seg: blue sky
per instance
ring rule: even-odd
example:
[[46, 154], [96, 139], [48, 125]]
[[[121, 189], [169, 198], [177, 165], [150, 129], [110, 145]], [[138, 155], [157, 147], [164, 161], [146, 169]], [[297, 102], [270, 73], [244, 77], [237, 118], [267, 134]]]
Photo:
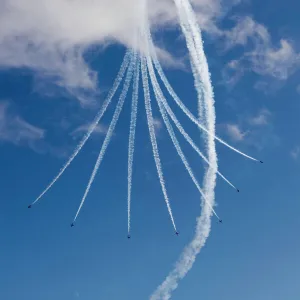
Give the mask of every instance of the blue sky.
[[[74, 228], [69, 226], [76, 212], [113, 112], [113, 105], [109, 109], [96, 133], [61, 179], [45, 197], [31, 210], [26, 209], [58, 171], [84, 132], [111, 85], [121, 63], [125, 48], [100, 39], [101, 45], [91, 47], [83, 52], [86, 63], [81, 58], [82, 52], [69, 51], [82, 37], [70, 37], [66, 56], [62, 58], [56, 43], [57, 36], [49, 34], [51, 42], [30, 56], [31, 49], [27, 49], [19, 63], [9, 63], [18, 52], [5, 52], [13, 30], [0, 37], [0, 88], [0, 161], [1, 167], [0, 254], [0, 298], [8, 300], [147, 299], [168, 273], [184, 247], [193, 237], [196, 217], [200, 214], [199, 195], [179, 160], [159, 117], [157, 107], [153, 105], [160, 152], [173, 211], [180, 234], [178, 238], [174, 235], [157, 177], [151, 150], [143, 101], [140, 97], [133, 184], [132, 215], [132, 239], [127, 241], [127, 156], [130, 104], [128, 97], [115, 133], [95, 182]], [[300, 22], [296, 13], [300, 6], [291, 0], [282, 3], [271, 1], [240, 2], [234, 6], [230, 0], [220, 5], [214, 0], [210, 10], [204, 11], [206, 1], [195, 1], [200, 23], [204, 27], [205, 48], [209, 63], [215, 92], [218, 134], [238, 148], [264, 161], [263, 165], [249, 161], [219, 144], [217, 146], [220, 170], [242, 191], [238, 194], [218, 178], [216, 193], [217, 211], [224, 223], [221, 227], [214, 217], [211, 233], [194, 266], [173, 294], [172, 299], [251, 299], [293, 300], [299, 299], [300, 289], [298, 282], [300, 265], [298, 251], [300, 243], [298, 236], [300, 152], [299, 125], [300, 95], [299, 74], [300, 47], [297, 34]], [[160, 57], [165, 59], [165, 71], [174, 88], [192, 111], [196, 110], [196, 96], [183, 42], [178, 36], [178, 30], [167, 29], [156, 34], [156, 43], [162, 48]], [[204, 171], [202, 162], [181, 137], [177, 134], [197, 176], [201, 179]], [[197, 142], [198, 130], [178, 111], [179, 118]], [[122, 30], [115, 36], [109, 31], [101, 34], [120, 41]], [[99, 73], [99, 83], [95, 86], [94, 73], [86, 73], [87, 67]], [[166, 24], [153, 16], [154, 21], [165, 29]], [[0, 13], [0, 23], [6, 16]], [[91, 43], [94, 33], [89, 31]], [[124, 37], [126, 45], [131, 40]], [[41, 63], [41, 58], [49, 61]]]

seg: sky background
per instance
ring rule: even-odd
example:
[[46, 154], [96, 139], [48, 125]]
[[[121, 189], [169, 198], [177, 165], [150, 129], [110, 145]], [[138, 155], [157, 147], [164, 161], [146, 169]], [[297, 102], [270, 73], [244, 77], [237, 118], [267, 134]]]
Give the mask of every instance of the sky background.
[[[175, 219], [180, 233], [178, 238], [174, 234], [157, 178], [147, 126], [143, 98], [140, 97], [133, 181], [132, 216], [132, 239], [127, 241], [127, 155], [130, 114], [130, 97], [127, 100], [115, 133], [90, 193], [74, 228], [69, 228], [84, 191], [113, 112], [116, 97], [92, 138], [61, 179], [37, 205], [28, 211], [27, 205], [33, 201], [56, 174], [82, 135], [103, 100], [117, 73], [125, 51], [125, 46], [109, 43], [103, 47], [103, 43], [83, 51], [83, 60], [90, 69], [100, 73], [95, 90], [92, 74], [81, 81], [70, 76], [78, 66], [80, 74], [87, 74], [80, 60], [74, 59], [76, 67], [66, 74], [64, 63], [48, 74], [49, 66], [22, 62], [15, 66], [1, 61], [8, 54], [0, 51], [0, 188], [1, 193], [0, 228], [0, 298], [5, 300], [146, 299], [164, 279], [186, 245], [193, 237], [196, 217], [200, 214], [200, 197], [178, 157], [159, 116], [157, 106], [153, 105], [160, 152], [168, 190]], [[299, 212], [300, 140], [299, 136], [300, 88], [299, 75], [300, 57], [298, 5], [295, 0], [271, 1], [236, 1], [236, 5], [221, 2], [222, 9], [209, 11], [197, 10], [200, 22], [204, 29], [205, 48], [215, 90], [217, 125], [217, 134], [245, 152], [264, 161], [262, 165], [248, 160], [217, 143], [219, 170], [242, 190], [238, 194], [218, 177], [216, 192], [217, 212], [224, 221], [221, 226], [213, 216], [211, 233], [194, 266], [174, 293], [172, 299], [273, 300], [296, 300], [300, 299]], [[167, 76], [175, 89], [189, 108], [196, 112], [196, 98], [183, 40], [176, 28], [164, 24], [156, 33], [155, 39], [161, 50]], [[199, 180], [204, 175], [203, 163], [177, 133], [185, 152]], [[176, 109], [182, 123], [195, 140], [199, 140], [198, 130]], [[196, 9], [206, 5], [205, 1], [195, 1]], [[2, 50], [8, 46], [0, 33]], [[40, 57], [47, 58], [46, 52], [42, 48]]]

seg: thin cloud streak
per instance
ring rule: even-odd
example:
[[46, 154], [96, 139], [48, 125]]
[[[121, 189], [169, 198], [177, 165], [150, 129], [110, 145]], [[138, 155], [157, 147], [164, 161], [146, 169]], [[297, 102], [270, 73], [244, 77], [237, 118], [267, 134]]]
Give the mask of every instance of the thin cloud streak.
[[26, 121], [19, 115], [13, 112], [12, 108], [9, 102], [3, 100], [0, 104], [0, 140], [2, 141], [11, 143], [17, 146], [28, 146], [35, 149], [35, 144], [36, 142], [44, 139], [45, 135], [45, 130], [35, 126], [31, 124]]

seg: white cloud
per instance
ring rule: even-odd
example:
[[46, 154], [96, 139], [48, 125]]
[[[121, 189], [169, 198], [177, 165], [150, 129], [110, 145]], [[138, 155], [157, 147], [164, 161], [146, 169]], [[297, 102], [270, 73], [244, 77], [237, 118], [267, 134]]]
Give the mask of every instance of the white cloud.
[[[71, 88], [84, 88], [91, 89], [96, 88], [97, 80], [97, 74], [91, 70], [83, 58], [84, 51], [90, 46], [96, 44], [106, 44], [112, 42], [117, 42], [126, 45], [133, 45], [137, 27], [142, 23], [142, 17], [141, 9], [136, 0], [98, 0], [84, 0], [5, 0], [0, 2], [0, 67], [26, 67], [39, 70], [41, 74], [54, 78], [58, 84]], [[148, 7], [151, 20], [156, 27], [173, 20], [175, 16], [175, 7], [167, 0], [151, 0]], [[172, 58], [161, 51], [169, 64]]]
[[[71, 136], [74, 138], [76, 138], [80, 136], [86, 132], [87, 132], [91, 124], [85, 124], [81, 125], [71, 132]], [[105, 126], [101, 124], [98, 124], [93, 132], [93, 133], [101, 135], [105, 135], [107, 132], [108, 128]]]
[[295, 148], [291, 150], [290, 154], [293, 159], [296, 160], [299, 158], [300, 152], [300, 146], [296, 146]]
[[[281, 39], [279, 45], [274, 45], [270, 35], [266, 27], [256, 22], [251, 17], [237, 18], [237, 24], [233, 29], [222, 32], [223, 38], [225, 38], [225, 49], [228, 50], [238, 45], [242, 46], [248, 49], [240, 58], [234, 60], [228, 64], [225, 73], [224, 73], [226, 81], [231, 79], [229, 74], [236, 72], [235, 77], [239, 78], [246, 71], [253, 71], [258, 74], [268, 76], [270, 76], [279, 80], [285, 80], [299, 68], [300, 64], [300, 53], [296, 52], [291, 42], [285, 39]], [[233, 83], [237, 81], [236, 79]]]
[[[104, 47], [111, 43], [119, 43], [127, 46], [134, 44], [136, 30], [144, 20], [143, 14], [137, 0], [11, 0], [2, 0], [0, 4], [0, 68], [14, 68], [25, 67], [38, 71], [39, 78], [44, 77], [49, 78], [56, 84], [65, 88], [76, 95], [83, 104], [89, 101], [77, 91], [82, 89], [96, 91], [98, 86], [98, 76], [104, 76], [92, 70], [84, 58], [84, 54], [90, 47], [95, 45]], [[222, 37], [226, 39], [226, 49], [239, 45], [254, 44], [253, 49], [234, 62], [228, 65], [228, 69], [236, 73], [229, 78], [234, 84], [246, 70], [251, 69], [260, 74], [269, 75], [281, 79], [286, 79], [297, 67], [299, 63], [299, 55], [293, 48], [291, 43], [283, 39], [277, 47], [273, 47], [268, 30], [248, 17], [239, 19], [236, 26], [232, 30], [224, 31], [217, 27], [218, 21], [226, 15], [231, 7], [238, 4], [241, 0], [192, 0], [201, 28], [214, 37]], [[148, 14], [153, 31], [176, 26], [178, 21], [174, 2], [170, 0], [148, 0]], [[161, 60], [168, 66], [179, 68], [184, 68], [183, 61], [161, 48], [157, 48]]]
[[[272, 146], [278, 146], [280, 142], [280, 139], [276, 133], [275, 135], [272, 120], [272, 113], [264, 107], [263, 109], [259, 110], [257, 114], [248, 116], [240, 116], [238, 122], [234, 123], [226, 124], [223, 128], [228, 136], [235, 142], [241, 142], [245, 145], [257, 148], [259, 150]], [[246, 131], [241, 128], [246, 128], [250, 128]]]
[[177, 58], [173, 57], [170, 53], [162, 48], [156, 47], [156, 53], [159, 59], [163, 62], [164, 66], [171, 68], [173, 68], [185, 70], [186, 68], [184, 62], [182, 58]]
[[226, 131], [229, 137], [234, 141], [239, 141], [237, 142], [244, 140], [245, 136], [246, 136], [247, 132], [243, 132], [237, 124], [227, 124], [226, 127]]
[[[80, 88], [95, 90], [97, 86], [98, 72], [93, 72], [82, 56], [90, 46], [97, 45], [105, 46], [111, 43], [120, 43], [124, 45], [133, 45], [137, 29], [145, 19], [141, 10], [141, 6], [137, 0], [36, 0], [2, 0], [0, 4], [0, 67], [9, 68], [25, 67], [39, 71], [39, 75], [49, 77], [57, 84], [71, 90]], [[148, 13], [151, 25], [154, 30], [160, 30], [164, 25], [173, 26], [177, 24], [177, 16], [174, 2], [170, 0], [148, 0]], [[226, 0], [226, 6], [222, 0], [192, 0], [200, 22], [203, 28], [212, 32], [213, 22], [218, 16], [222, 15], [228, 6], [235, 4], [236, 0]], [[183, 68], [183, 63], [162, 49], [158, 49], [158, 53], [163, 62], [170, 66]]]
[[161, 119], [159, 118], [155, 118], [154, 116], [153, 121], [153, 123], [156, 134], [159, 135], [162, 128], [163, 128], [163, 124]]
[[9, 142], [19, 146], [28, 146], [35, 149], [35, 143], [43, 139], [45, 134], [44, 130], [35, 126], [34, 126], [27, 122], [18, 115], [12, 112], [9, 103], [2, 101], [0, 104], [0, 140], [5, 142]]
[[270, 111], [266, 109], [263, 109], [259, 111], [259, 113], [255, 116], [249, 118], [249, 122], [251, 125], [258, 126], [263, 126], [268, 125], [269, 121], [269, 119], [271, 115]]

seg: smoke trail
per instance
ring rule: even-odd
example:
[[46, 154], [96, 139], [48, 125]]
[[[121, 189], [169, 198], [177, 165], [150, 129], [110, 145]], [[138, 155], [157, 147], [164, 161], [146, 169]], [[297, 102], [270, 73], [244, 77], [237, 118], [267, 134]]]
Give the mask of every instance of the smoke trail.
[[[216, 217], [220, 220], [219, 216], [217, 214], [213, 208], [207, 200], [191, 168], [182, 150], [179, 142], [177, 139], [171, 124], [169, 120], [165, 110], [162, 105], [159, 99], [163, 98], [164, 96], [161, 89], [160, 88], [156, 78], [151, 59], [148, 56], [148, 68], [155, 95], [159, 108], [161, 114], [170, 136], [174, 146], [183, 163], [191, 178], [200, 193], [203, 198], [207, 203], [207, 204], [213, 212]], [[201, 111], [200, 114], [202, 113]]]
[[[152, 300], [159, 299], [170, 299], [171, 292], [177, 288], [179, 280], [183, 278], [192, 267], [197, 255], [203, 247], [210, 232], [211, 224], [211, 216], [212, 212], [206, 201], [202, 197], [202, 211], [200, 216], [197, 221], [197, 225], [194, 239], [192, 241], [185, 249], [175, 267], [162, 284], [158, 288], [151, 297]], [[203, 91], [208, 131], [212, 134], [208, 134], [206, 137], [208, 157], [212, 167], [208, 169], [204, 181], [206, 197], [212, 207], [214, 204], [214, 190], [216, 183], [217, 157], [215, 149], [215, 140], [214, 136], [215, 132], [215, 119], [214, 98], [212, 86], [210, 80], [210, 75], [202, 44], [201, 47], [197, 47], [197, 51], [204, 57], [200, 71], [203, 83]], [[201, 34], [199, 31], [198, 33], [201, 39]]]
[[[201, 151], [195, 144], [192, 139], [186, 132], [181, 124], [168, 104], [166, 100], [163, 96], [158, 98], [158, 101], [162, 101], [162, 102], [171, 118], [174, 123], [180, 132], [184, 137], [187, 141], [203, 160], [209, 165], [210, 165], [210, 163], [206, 157], [205, 157]], [[178, 97], [168, 82], [160, 65], [157, 58], [155, 51], [153, 52], [154, 56], [154, 60], [153, 58], [154, 64], [158, 64], [158, 71], [161, 78], [166, 87], [170, 94], [173, 92], [175, 96], [175, 97], [179, 98]], [[204, 110], [202, 102], [202, 97], [198, 97], [198, 103], [199, 119], [204, 117]], [[217, 171], [217, 174], [226, 182], [232, 187], [236, 190], [239, 191], [235, 185], [230, 182], [221, 172]], [[152, 50], [154, 49], [150, 31], [148, 27], [148, 30], [145, 30], [147, 38], [147, 41], [148, 45], [151, 45]], [[153, 66], [152, 61], [148, 62]], [[154, 70], [153, 73], [156, 79], [155, 73]], [[203, 91], [199, 91], [200, 94]], [[169, 88], [170, 86], [170, 90], [169, 92]]]
[[124, 84], [123, 89], [118, 102], [111, 122], [109, 128], [102, 146], [98, 157], [92, 173], [87, 186], [79, 207], [76, 214], [73, 222], [75, 222], [85, 201], [98, 170], [101, 163], [105, 154], [107, 148], [109, 144], [116, 125], [123, 107], [130, 85], [132, 79], [133, 71], [136, 65], [137, 54], [133, 54], [135, 55], [131, 55], [131, 60], [126, 76]]
[[140, 64], [139, 59], [136, 64], [136, 68], [134, 76], [133, 91], [132, 104], [131, 108], [131, 112], [130, 131], [129, 135], [128, 158], [128, 211], [128, 234], [130, 233], [131, 221], [131, 201], [132, 179], [132, 172], [134, 153], [135, 135], [137, 118], [138, 106], [138, 100], [139, 84], [140, 68]]
[[143, 86], [144, 90], [145, 104], [147, 118], [150, 136], [152, 147], [154, 158], [157, 170], [158, 175], [167, 207], [173, 226], [175, 231], [178, 232], [177, 231], [176, 227], [168, 197], [162, 170], [160, 158], [159, 154], [158, 149], [153, 122], [152, 110], [151, 106], [150, 93], [148, 82], [148, 78], [146, 62], [144, 56], [141, 60], [142, 78]]
[[112, 88], [109, 93], [107, 98], [104, 102], [101, 108], [95, 118], [92, 124], [80, 142], [77, 146], [72, 154], [56, 176], [47, 187], [36, 199], [31, 205], [32, 205], [39, 201], [55, 183], [61, 176], [75, 158], [78, 154], [89, 138], [92, 133], [95, 129], [104, 114], [106, 110], [117, 90], [124, 76], [126, 70], [128, 66], [131, 54], [131, 50], [128, 50], [125, 55], [121, 66]]
[[[203, 160], [210, 166], [210, 162], [209, 161], [203, 154], [199, 148], [194, 142], [187, 132], [185, 130], [179, 121], [170, 107], [167, 103], [165, 98], [164, 97], [160, 97], [158, 101], [159, 101], [166, 104], [167, 111], [175, 125], [186, 140], [192, 147]], [[221, 172], [217, 171], [217, 174], [227, 183], [236, 190], [238, 191], [238, 189], [224, 176]], [[203, 111], [200, 110], [199, 115], [201, 115], [202, 118], [203, 116]]]
[[198, 99], [198, 107], [199, 123], [200, 121], [203, 125], [203, 121], [205, 113], [205, 109], [203, 101], [203, 91], [202, 93], [203, 86], [199, 72], [198, 74], [198, 70], [197, 66], [199, 66], [198, 54], [195, 47], [193, 43], [193, 36], [190, 35], [190, 28], [188, 20], [186, 15], [184, 15], [184, 11], [180, 9], [178, 12], [180, 23], [181, 28], [186, 40], [186, 44], [189, 52], [190, 58], [190, 63], [193, 76], [194, 80], [194, 86], [196, 90]]
[[[157, 70], [158, 73], [161, 79], [169, 93], [176, 103], [180, 108], [192, 122], [196, 124], [199, 128], [206, 132], [209, 135], [213, 134], [209, 132], [195, 117], [184, 104], [177, 95], [172, 87], [168, 81], [168, 80], [165, 75], [154, 51], [152, 51], [153, 55], [153, 61]], [[245, 157], [254, 161], [261, 162], [261, 161], [246, 154], [237, 149], [230, 145], [220, 138], [218, 136], [214, 135], [213, 137], [218, 141], [234, 151]], [[170, 110], [166, 107], [167, 102], [163, 101], [164, 105], [166, 109], [169, 114]]]

